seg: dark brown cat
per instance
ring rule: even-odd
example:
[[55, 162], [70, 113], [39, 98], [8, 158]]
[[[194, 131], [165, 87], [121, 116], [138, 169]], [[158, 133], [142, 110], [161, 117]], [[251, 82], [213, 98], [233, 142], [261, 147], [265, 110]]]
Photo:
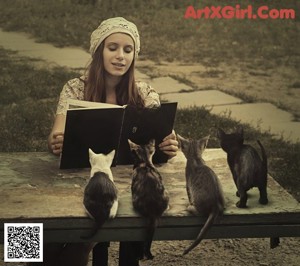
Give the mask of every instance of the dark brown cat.
[[148, 145], [138, 145], [128, 140], [134, 161], [131, 189], [132, 193], [132, 201], [134, 209], [143, 216], [149, 219], [149, 224], [147, 232], [147, 236], [144, 248], [144, 256], [148, 259], [153, 259], [153, 255], [151, 253], [151, 245], [158, 219], [159, 219], [168, 206], [169, 199], [167, 195], [163, 184], [161, 175], [152, 163], [152, 157], [155, 151], [155, 141], [151, 140]]
[[218, 128], [218, 137], [220, 141], [221, 148], [227, 153], [227, 161], [233, 177], [235, 184], [237, 188], [237, 195], [241, 198], [236, 204], [237, 207], [242, 208], [247, 208], [247, 191], [254, 187], [258, 187], [260, 193], [259, 204], [268, 204], [267, 189], [267, 158], [265, 150], [263, 146], [259, 140], [257, 140], [261, 150], [262, 156], [262, 160], [257, 152], [252, 146], [244, 144], [243, 128], [239, 127], [236, 132], [230, 134], [226, 134], [222, 129]]
[[209, 137], [206, 137], [199, 140], [188, 140], [177, 134], [181, 149], [187, 160], [185, 172], [186, 178], [186, 186], [188, 197], [190, 204], [188, 210], [199, 215], [200, 214], [208, 217], [205, 223], [195, 241], [184, 251], [183, 255], [185, 255], [198, 245], [205, 236], [208, 230], [212, 225], [217, 217], [223, 214], [225, 203], [222, 189], [217, 176], [212, 169], [207, 166], [202, 158], [202, 154], [206, 147]]

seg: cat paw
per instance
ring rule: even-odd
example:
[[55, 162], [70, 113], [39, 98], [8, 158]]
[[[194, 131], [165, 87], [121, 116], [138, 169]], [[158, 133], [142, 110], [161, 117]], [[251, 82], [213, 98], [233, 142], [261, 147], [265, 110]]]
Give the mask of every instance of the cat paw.
[[268, 204], [268, 198], [260, 198], [259, 201], [260, 204], [264, 205]]
[[194, 215], [198, 215], [198, 213], [194, 205], [191, 205], [187, 206], [187, 211], [192, 214]]
[[239, 200], [236, 204], [236, 207], [241, 208], [247, 208], [247, 205], [245, 203], [241, 203]]
[[149, 253], [145, 253], [144, 260], [153, 260], [154, 257], [151, 253], [150, 251]]

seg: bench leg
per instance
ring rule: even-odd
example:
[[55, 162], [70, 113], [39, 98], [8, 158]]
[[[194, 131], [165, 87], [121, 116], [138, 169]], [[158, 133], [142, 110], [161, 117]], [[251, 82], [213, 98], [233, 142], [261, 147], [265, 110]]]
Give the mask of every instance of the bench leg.
[[120, 242], [119, 255], [119, 266], [129, 266], [127, 265], [134, 266], [139, 266], [139, 258], [140, 260], [143, 256], [143, 250], [144, 242], [140, 242], [138, 241], [132, 242]]
[[109, 242], [98, 242], [93, 249], [93, 259], [92, 266], [108, 266], [108, 248], [110, 244]]

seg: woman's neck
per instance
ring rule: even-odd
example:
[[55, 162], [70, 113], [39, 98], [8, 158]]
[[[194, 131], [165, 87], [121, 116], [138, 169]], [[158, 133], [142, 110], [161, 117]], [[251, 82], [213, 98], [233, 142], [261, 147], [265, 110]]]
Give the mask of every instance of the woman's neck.
[[117, 104], [116, 92], [116, 88], [121, 79], [121, 77], [117, 77], [108, 75], [106, 75], [105, 81], [106, 99], [106, 103]]

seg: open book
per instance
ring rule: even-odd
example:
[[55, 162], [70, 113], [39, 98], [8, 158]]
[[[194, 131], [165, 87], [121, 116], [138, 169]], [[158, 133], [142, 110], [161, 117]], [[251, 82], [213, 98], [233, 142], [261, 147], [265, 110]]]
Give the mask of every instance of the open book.
[[60, 169], [77, 168], [85, 168], [90, 167], [88, 153], [89, 147], [96, 153], [108, 153], [114, 149], [116, 150], [115, 157], [112, 166], [129, 164], [133, 163], [128, 141], [129, 139], [138, 144], [144, 144], [148, 143], [150, 139], [154, 138], [156, 143], [156, 152], [153, 157], [153, 163], [162, 163], [167, 162], [168, 156], [159, 150], [158, 146], [166, 136], [172, 132], [177, 108], [177, 103], [161, 103], [160, 108], [138, 108], [128, 105], [122, 106], [111, 104], [90, 102], [75, 100], [69, 100], [65, 127], [63, 147], [60, 165]]

